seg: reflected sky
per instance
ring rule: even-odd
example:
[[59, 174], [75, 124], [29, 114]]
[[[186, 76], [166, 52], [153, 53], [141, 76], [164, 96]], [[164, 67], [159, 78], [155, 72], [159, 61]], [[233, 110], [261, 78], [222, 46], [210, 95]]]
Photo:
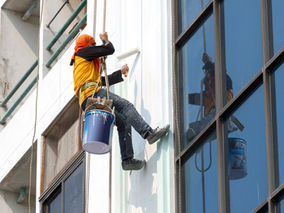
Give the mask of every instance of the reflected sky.
[[260, 0], [237, 0], [239, 1], [231, 0], [224, 0], [225, 18], [225, 37], [226, 65], [227, 71], [229, 75], [232, 79], [233, 83], [234, 94], [237, 94], [262, 67], [262, 49], [261, 34], [261, 30], [260, 5]]
[[198, 14], [199, 14], [209, 1], [210, 0], [180, 0], [178, 1], [179, 9], [179, 30], [178, 28], [179, 33], [180, 33], [186, 29]]
[[229, 134], [228, 137], [234, 137], [241, 138], [246, 141], [246, 158], [247, 176], [239, 179], [230, 181], [230, 197], [231, 213], [250, 212], [255, 208], [263, 201], [264, 201], [267, 195], [267, 181], [266, 158], [265, 133], [264, 107], [263, 92], [263, 86], [261, 86], [247, 99], [233, 115], [244, 125], [243, 131], [238, 130]]
[[[206, 143], [203, 146], [199, 147], [195, 154], [190, 157], [187, 161], [182, 167], [182, 177], [185, 181], [183, 183], [183, 188], [185, 196], [185, 200], [183, 212], [197, 212], [218, 213], [218, 182], [217, 175], [218, 177], [217, 168], [217, 151], [216, 140], [212, 139], [208, 139]], [[216, 134], [214, 131], [211, 135], [212, 136]], [[204, 178], [203, 180], [202, 175]]]
[[80, 164], [76, 170], [71, 174], [65, 182], [64, 189], [64, 212], [67, 213], [78, 213], [83, 212], [83, 164]]
[[284, 102], [284, 94], [283, 96], [284, 87], [283, 83], [284, 79], [284, 64], [282, 64], [276, 71], [274, 74], [275, 78], [276, 90], [276, 109], [277, 123], [278, 145], [279, 165], [279, 182], [280, 184], [284, 183], [284, 130]]
[[274, 54], [276, 53], [283, 47], [284, 43], [284, 26], [283, 17], [284, 5], [284, 1], [282, 0], [272, 0], [272, 9], [273, 33], [273, 38], [274, 50]]

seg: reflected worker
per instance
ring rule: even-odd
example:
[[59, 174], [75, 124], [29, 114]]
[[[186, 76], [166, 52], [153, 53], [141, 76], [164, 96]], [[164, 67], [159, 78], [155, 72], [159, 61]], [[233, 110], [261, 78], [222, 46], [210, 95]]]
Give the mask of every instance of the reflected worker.
[[[191, 141], [201, 130], [205, 128], [205, 127], [214, 117], [216, 113], [215, 104], [215, 71], [214, 64], [209, 56], [205, 52], [202, 57], [202, 60], [204, 64], [202, 68], [204, 72], [205, 76], [203, 79], [204, 91], [202, 91], [202, 94], [198, 93], [192, 93], [188, 95], [188, 100], [189, 104], [198, 105], [204, 107], [204, 116], [201, 116], [200, 120], [190, 123], [186, 135], [188, 140]], [[232, 99], [233, 95], [232, 80], [226, 72], [226, 83], [227, 99], [227, 103]]]

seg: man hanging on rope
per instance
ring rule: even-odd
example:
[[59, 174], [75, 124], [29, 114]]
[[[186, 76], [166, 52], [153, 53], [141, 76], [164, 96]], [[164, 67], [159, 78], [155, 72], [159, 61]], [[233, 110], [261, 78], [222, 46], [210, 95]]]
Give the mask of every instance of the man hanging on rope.
[[[106, 32], [99, 35], [103, 43], [101, 46], [97, 46], [93, 37], [89, 35], [80, 35], [76, 40], [75, 52], [74, 53], [70, 65], [73, 65], [74, 90], [79, 100], [79, 104], [84, 112], [86, 107], [87, 99], [92, 96], [96, 87], [96, 84], [99, 80], [99, 74], [100, 62], [99, 57], [101, 57], [113, 54], [115, 50], [112, 44], [108, 39], [108, 35]], [[147, 140], [149, 144], [153, 144], [166, 134], [169, 129], [169, 125], [162, 128], [157, 128], [153, 130], [144, 120], [131, 103], [117, 95], [110, 92], [108, 96], [112, 99], [115, 110], [116, 119], [115, 124], [117, 127], [119, 139], [122, 163], [122, 168], [125, 170], [139, 170], [145, 165], [145, 161], [134, 159], [134, 155], [132, 143], [131, 128], [132, 127], [145, 139]], [[108, 76], [110, 86], [111, 85], [123, 81], [122, 74], [127, 74], [129, 69], [127, 65], [123, 65], [121, 69]], [[101, 76], [101, 80], [95, 92], [95, 97], [107, 97], [107, 90], [100, 86], [105, 86], [105, 78]]]
[[[211, 58], [206, 54], [208, 53], [204, 53], [202, 59], [202, 60], [204, 64], [203, 69], [205, 76], [203, 80], [203, 83], [205, 87], [205, 89], [202, 94], [203, 103], [204, 109], [204, 116], [201, 116], [201, 119], [197, 121], [193, 122], [189, 124], [189, 128], [187, 131], [187, 139], [190, 141], [214, 118], [216, 112], [215, 107], [215, 72], [214, 63], [213, 63]], [[226, 74], [226, 84], [227, 98], [227, 102], [228, 102], [232, 99], [233, 95], [232, 81], [228, 74]], [[192, 93], [188, 95], [188, 98], [189, 104], [198, 105], [202, 104], [201, 103], [201, 94], [199, 93]]]

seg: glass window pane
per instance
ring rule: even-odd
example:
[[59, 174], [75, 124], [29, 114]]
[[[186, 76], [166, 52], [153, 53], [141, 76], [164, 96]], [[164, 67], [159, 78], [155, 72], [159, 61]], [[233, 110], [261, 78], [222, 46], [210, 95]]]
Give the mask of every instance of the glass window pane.
[[184, 129], [183, 133], [185, 143], [183, 145], [188, 144], [208, 123], [211, 119], [215, 117], [215, 92], [214, 63], [214, 49], [213, 20], [213, 16], [210, 16], [203, 26], [201, 26], [197, 32], [191, 38], [180, 50], [180, 63], [181, 71], [180, 69], [181, 77], [180, 82], [182, 82], [181, 92], [183, 101], [183, 122], [182, 126]]
[[179, 11], [178, 16], [179, 14], [179, 33], [180, 33], [185, 30], [188, 25], [192, 22], [195, 17], [199, 14], [209, 1], [210, 0], [179, 0], [178, 3]]
[[217, 157], [216, 132], [214, 131], [207, 139], [197, 150], [185, 163], [182, 167], [182, 177], [183, 203], [183, 211], [181, 211], [185, 213], [192, 212], [203, 212], [218, 213], [218, 188]]
[[48, 211], [49, 209], [48, 213], [61, 213], [61, 198], [62, 200], [61, 192], [59, 192], [54, 199], [50, 202], [48, 206]]
[[224, 0], [225, 28], [225, 43], [226, 65], [227, 74], [231, 77], [233, 86], [234, 93], [237, 94], [262, 67], [262, 52], [261, 31], [260, 4], [260, 0]]
[[273, 39], [274, 49], [274, 53], [276, 53], [283, 47], [284, 43], [284, 30], [283, 17], [284, 5], [284, 1], [282, 0], [272, 0], [272, 11], [273, 29]]
[[266, 155], [265, 132], [264, 107], [263, 92], [263, 86], [261, 86], [226, 120], [228, 129], [229, 165], [228, 174], [230, 182], [230, 199], [231, 213], [250, 212], [266, 199], [267, 195], [267, 182]]
[[284, 79], [284, 64], [282, 64], [276, 71], [273, 75], [275, 76], [276, 92], [276, 97], [275, 95], [276, 103], [276, 111], [277, 121], [278, 147], [279, 168], [279, 182], [280, 184], [284, 183], [284, 130], [284, 94], [283, 96], [284, 87], [283, 83]]
[[64, 212], [67, 213], [78, 213], [82, 212], [83, 213], [83, 164], [81, 164], [68, 178], [65, 182], [64, 189]]
[[276, 212], [279, 213], [284, 213], [284, 195], [282, 195], [279, 200], [280, 202], [277, 203], [277, 207], [276, 210], [277, 208]]

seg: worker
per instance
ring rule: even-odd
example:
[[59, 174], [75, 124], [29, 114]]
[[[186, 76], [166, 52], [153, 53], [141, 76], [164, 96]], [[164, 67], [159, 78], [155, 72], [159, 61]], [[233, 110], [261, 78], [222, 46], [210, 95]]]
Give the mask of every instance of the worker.
[[[207, 53], [203, 53], [202, 60], [204, 64], [203, 69], [205, 75], [204, 80], [205, 90], [201, 92], [203, 92], [203, 99], [204, 115], [200, 120], [193, 122], [189, 124], [189, 128], [186, 133], [188, 141], [190, 141], [214, 118], [216, 113], [215, 104], [215, 71], [214, 64], [211, 58]], [[228, 74], [226, 72], [226, 84], [227, 98], [227, 102], [228, 102], [232, 99], [233, 95], [232, 81]], [[200, 105], [200, 93], [192, 93], [187, 96], [189, 97], [188, 98], [189, 104], [198, 105]]]
[[[107, 97], [107, 90], [101, 87], [105, 85], [105, 77], [102, 76], [100, 83], [99, 81], [99, 74], [100, 62], [99, 57], [102, 57], [113, 54], [115, 50], [112, 43], [108, 39], [108, 35], [106, 32], [99, 35], [99, 36], [103, 43], [102, 45], [97, 45], [93, 37], [87, 34], [81, 35], [76, 39], [75, 51], [72, 57], [70, 65], [73, 65], [73, 70], [74, 90], [77, 97], [78, 97], [81, 108], [84, 111], [86, 107], [87, 99], [95, 93], [94, 97]], [[132, 142], [131, 127], [133, 127], [143, 138], [147, 140], [149, 144], [153, 144], [165, 135], [166, 135], [169, 129], [169, 124], [162, 128], [153, 129], [148, 125], [130, 102], [113, 93], [109, 92], [109, 98], [113, 101], [113, 105], [115, 108], [115, 114], [116, 118], [115, 125], [117, 126], [123, 170], [140, 170], [145, 164], [145, 160], [139, 160], [134, 158], [134, 154]], [[128, 73], [129, 69], [127, 65], [123, 65], [120, 70], [114, 72], [108, 76], [110, 86], [111, 85], [123, 81], [122, 75]], [[96, 83], [100, 84], [95, 91]]]

